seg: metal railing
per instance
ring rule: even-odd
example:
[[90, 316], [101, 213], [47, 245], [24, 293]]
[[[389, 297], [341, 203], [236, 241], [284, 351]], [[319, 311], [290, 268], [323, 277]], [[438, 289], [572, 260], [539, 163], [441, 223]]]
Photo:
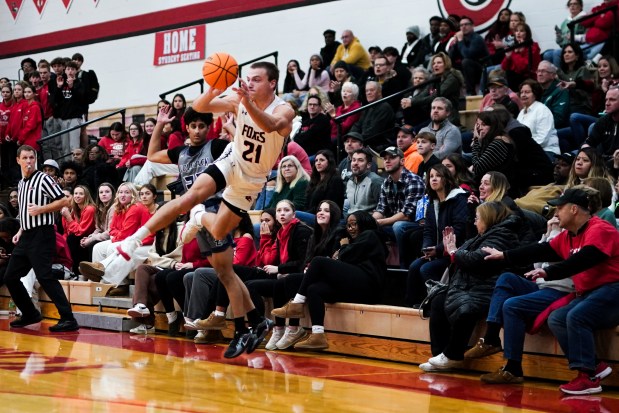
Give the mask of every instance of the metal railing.
[[[204, 78], [199, 79], [174, 88], [165, 92], [160, 93], [158, 97], [164, 101], [166, 96], [179, 91], [196, 84], [200, 84], [200, 93], [204, 93]], [[264, 59], [268, 57], [273, 56], [275, 61], [275, 65], [278, 66], [278, 51], [276, 51], [256, 58], [242, 63], [238, 65], [239, 69], [239, 77], [243, 76], [242, 75], [242, 69], [243, 67]]]
[[[75, 126], [52, 134], [38, 140], [37, 142], [41, 146], [42, 152], [45, 152], [43, 148], [53, 139], [59, 139], [63, 135], [73, 131], [97, 122], [115, 115], [121, 114], [123, 127], [126, 122], [126, 107], [109, 113], [107, 114]], [[56, 161], [67, 158], [67, 157], [71, 156], [71, 151], [58, 157]]]
[[[604, 43], [608, 41], [612, 42], [613, 56], [617, 56], [619, 49], [619, 45], [616, 37], [617, 33], [617, 29], [616, 25], [617, 19], [618, 7], [617, 5], [613, 5], [597, 11], [593, 13], [588, 14], [580, 18], [571, 21], [567, 25], [570, 30], [570, 39], [574, 39], [575, 33], [575, 26], [583, 21], [587, 20], [598, 15], [600, 15], [610, 11], [613, 13], [613, 23], [610, 36], [605, 42], [599, 42]], [[583, 49], [594, 46], [596, 44], [593, 44]]]
[[[341, 128], [341, 123], [348, 117], [365, 111], [384, 102], [386, 102], [397, 97], [408, 94], [418, 89], [420, 89], [432, 84], [438, 85], [441, 81], [440, 77], [432, 76], [427, 80], [417, 85], [412, 86], [388, 96], [367, 104], [359, 108], [338, 116], [333, 119], [337, 125], [337, 165], [341, 161], [339, 159], [342, 147], [341, 136], [342, 131]], [[372, 136], [365, 141], [369, 141], [376, 136]], [[378, 136], [386, 131], [382, 131]], [[455, 107], [454, 110], [458, 110]], [[436, 87], [437, 91], [438, 87]]]

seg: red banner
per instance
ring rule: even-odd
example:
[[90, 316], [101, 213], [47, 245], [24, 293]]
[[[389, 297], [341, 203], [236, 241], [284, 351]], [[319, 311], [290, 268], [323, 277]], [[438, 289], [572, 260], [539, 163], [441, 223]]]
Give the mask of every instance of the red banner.
[[9, 8], [11, 14], [15, 20], [16, 20], [23, 3], [23, 0], [6, 0], [6, 2]]
[[62, 0], [62, 2], [64, 5], [68, 13], [68, 11], [71, 5], [72, 1], [73, 0]]
[[35, 7], [40, 15], [42, 15], [43, 12], [46, 4], [47, 2], [47, 0], [33, 0]]
[[205, 56], [206, 28], [204, 25], [183, 28], [162, 32], [155, 33], [155, 45], [154, 60], [153, 64], [157, 66], [171, 64], [175, 64], [199, 60], [203, 60]]

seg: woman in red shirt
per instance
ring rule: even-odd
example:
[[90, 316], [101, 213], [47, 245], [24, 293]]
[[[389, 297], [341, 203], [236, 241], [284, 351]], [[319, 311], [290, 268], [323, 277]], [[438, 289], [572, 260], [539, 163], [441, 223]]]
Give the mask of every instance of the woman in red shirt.
[[61, 210], [64, 233], [73, 261], [73, 274], [79, 274], [79, 262], [89, 258], [85, 249], [80, 246], [81, 240], [94, 232], [95, 228], [95, 221], [96, 209], [95, 204], [87, 187], [82, 185], [77, 185], [73, 191], [73, 201], [70, 209], [65, 207]]
[[37, 141], [41, 138], [43, 122], [43, 110], [41, 105], [37, 99], [34, 87], [26, 84], [23, 88], [24, 102], [22, 106], [22, 122], [21, 127], [17, 136], [17, 142], [19, 146], [24, 145], [28, 145], [32, 147], [39, 153], [41, 149]]
[[2, 187], [6, 187], [15, 186], [20, 178], [19, 168], [16, 162], [17, 144], [12, 138], [10, 134], [10, 124], [11, 114], [15, 109], [15, 102], [13, 98], [13, 91], [10, 84], [6, 84], [0, 88], [2, 100], [0, 103], [0, 161], [3, 170], [2, 177]]
[[541, 60], [540, 49], [538, 43], [533, 41], [530, 27], [526, 24], [519, 24], [516, 28], [514, 34], [516, 44], [527, 43], [527, 45], [516, 48], [515, 50], [506, 52], [505, 57], [501, 64], [501, 68], [505, 71], [509, 87], [513, 90], [518, 90], [521, 83], [527, 79], [536, 79], [536, 74], [537, 68]]
[[120, 242], [137, 231], [151, 216], [147, 208], [138, 200], [138, 193], [133, 183], [124, 183], [119, 186], [113, 207], [114, 213], [109, 229], [110, 240], [100, 242], [93, 247], [93, 262], [80, 262], [79, 271], [88, 279], [93, 281], [113, 284], [117, 287], [109, 291], [107, 295], [116, 296], [128, 294], [127, 275], [134, 269], [146, 260], [150, 246], [153, 242], [154, 235], [147, 237], [128, 260], [117, 254], [117, 247]]
[[123, 181], [128, 182], [132, 182], [146, 161], [146, 155], [144, 152], [145, 147], [144, 144], [144, 133], [140, 123], [134, 122], [129, 125], [129, 137], [126, 141], [124, 154], [117, 166], [119, 176], [123, 174]]

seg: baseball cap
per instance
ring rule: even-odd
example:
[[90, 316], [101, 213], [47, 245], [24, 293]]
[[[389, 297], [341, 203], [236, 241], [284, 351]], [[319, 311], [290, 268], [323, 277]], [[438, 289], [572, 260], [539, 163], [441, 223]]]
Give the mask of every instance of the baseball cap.
[[404, 157], [402, 150], [394, 146], [390, 146], [385, 149], [380, 153], [380, 157], [383, 157], [388, 154], [392, 156], [398, 156], [402, 158]]
[[505, 78], [501, 77], [490, 77], [487, 83], [488, 87], [489, 86], [493, 85], [501, 87], [506, 87], [508, 84]]
[[347, 138], [352, 138], [357, 140], [363, 142], [364, 140], [363, 136], [358, 132], [350, 131], [352, 132], [348, 132], [343, 138], [344, 140]]
[[557, 206], [564, 205], [570, 203], [577, 205], [585, 209], [589, 209], [589, 199], [586, 192], [580, 189], [576, 188], [568, 188], [560, 197], [553, 199], [549, 200], [547, 203], [552, 206]]
[[414, 130], [411, 126], [407, 125], [403, 125], [398, 128], [399, 130], [404, 132], [404, 133], [413, 135], [413, 138], [416, 134]]
[[567, 163], [571, 165], [573, 162], [575, 158], [575, 155], [569, 152], [565, 152], [567, 153], [557, 154], [556, 153], [555, 158], [561, 159], [565, 161]]
[[53, 159], [49, 159], [45, 161], [44, 160], [43, 166], [49, 166], [55, 168], [59, 173], [60, 169], [58, 163], [54, 160]]

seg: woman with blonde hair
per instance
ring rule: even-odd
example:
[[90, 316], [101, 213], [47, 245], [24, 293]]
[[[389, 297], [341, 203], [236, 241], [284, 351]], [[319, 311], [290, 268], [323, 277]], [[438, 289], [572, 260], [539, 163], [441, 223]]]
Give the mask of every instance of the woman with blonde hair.
[[78, 267], [81, 273], [90, 280], [115, 285], [116, 287], [109, 291], [107, 295], [114, 296], [127, 295], [129, 291], [126, 279], [130, 271], [146, 260], [150, 246], [153, 242], [154, 235], [148, 236], [129, 258], [118, 254], [117, 245], [126, 238], [134, 233], [147, 222], [151, 215], [146, 207], [139, 201], [136, 187], [131, 183], [123, 183], [118, 188], [112, 208], [114, 212], [110, 226], [110, 240], [97, 243], [93, 249], [93, 262], [81, 262]]
[[85, 249], [80, 246], [81, 240], [95, 231], [95, 223], [96, 207], [94, 202], [87, 187], [83, 185], [79, 185], [74, 188], [71, 208], [63, 208], [61, 211], [64, 233], [73, 261], [73, 273], [78, 275], [79, 271], [78, 267], [80, 261], [89, 258]]
[[276, 184], [273, 196], [270, 201], [267, 207], [274, 207], [280, 201], [286, 199], [292, 201], [298, 209], [304, 209], [306, 205], [306, 192], [310, 178], [308, 174], [303, 168], [299, 160], [294, 155], [289, 155], [282, 158], [278, 166], [277, 173]]
[[449, 116], [449, 121], [458, 127], [460, 125], [458, 108], [461, 93], [464, 83], [464, 78], [461, 72], [453, 68], [451, 59], [445, 52], [440, 52], [432, 56], [430, 63], [430, 67], [433, 76], [441, 79], [439, 86], [434, 92], [418, 100], [419, 105], [423, 107], [429, 107], [434, 99], [439, 96], [447, 99], [451, 102], [453, 109]]

